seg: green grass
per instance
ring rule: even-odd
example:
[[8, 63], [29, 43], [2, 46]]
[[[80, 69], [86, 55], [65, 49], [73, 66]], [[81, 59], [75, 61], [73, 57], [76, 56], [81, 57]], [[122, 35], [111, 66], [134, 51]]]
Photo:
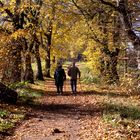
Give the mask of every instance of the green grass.
[[98, 75], [93, 74], [92, 70], [90, 69], [86, 63], [87, 62], [80, 62], [76, 64], [78, 65], [80, 66], [78, 66], [81, 72], [81, 79], [83, 83], [88, 84], [93, 84], [91, 83], [99, 84], [100, 83], [100, 79], [99, 79]]
[[0, 118], [8, 117], [9, 116], [9, 112], [5, 110], [0, 110]]
[[16, 123], [24, 119], [25, 116], [24, 115], [21, 111], [16, 112], [18, 111], [11, 112], [7, 110], [0, 110], [0, 131], [3, 132], [8, 132], [6, 131], [12, 128], [16, 125]]
[[104, 111], [104, 114], [108, 114], [113, 113], [114, 114], [115, 113], [120, 114], [120, 117], [125, 118], [127, 118], [133, 120], [140, 119], [140, 108], [138, 106], [134, 106], [130, 105], [132, 106], [128, 105], [130, 106], [126, 106], [119, 104], [105, 104], [106, 108]]
[[33, 103], [34, 101], [34, 99], [41, 97], [43, 94], [43, 92], [39, 90], [35, 90], [30, 88], [22, 88], [24, 89], [20, 89], [19, 93], [18, 91], [19, 95], [19, 98], [18, 98], [20, 102], [29, 103]]
[[[26, 112], [25, 108], [23, 107], [14, 106], [5, 104], [1, 104], [0, 117], [0, 132], [7, 132], [7, 131], [12, 129], [17, 123], [21, 121], [25, 118]], [[10, 85], [10, 87], [18, 92], [18, 103], [25, 104], [34, 104], [35, 102], [34, 100], [40, 97], [44, 94], [44, 90], [43, 92], [42, 87], [44, 87], [44, 82], [36, 81], [36, 84], [34, 88], [31, 87], [34, 85], [27, 83], [18, 83]]]

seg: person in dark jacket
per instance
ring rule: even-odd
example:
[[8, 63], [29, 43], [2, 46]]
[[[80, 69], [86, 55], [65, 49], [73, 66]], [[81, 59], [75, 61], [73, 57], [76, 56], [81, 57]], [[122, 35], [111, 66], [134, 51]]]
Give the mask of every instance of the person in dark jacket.
[[62, 94], [63, 92], [63, 86], [64, 82], [66, 79], [66, 75], [64, 69], [63, 69], [61, 64], [58, 64], [58, 65], [54, 73], [55, 84], [57, 89], [57, 94]]
[[70, 80], [72, 93], [76, 93], [77, 91], [77, 78], [79, 78], [80, 80], [81, 73], [78, 67], [75, 66], [75, 62], [73, 62], [73, 64], [68, 70], [68, 76], [70, 76]]

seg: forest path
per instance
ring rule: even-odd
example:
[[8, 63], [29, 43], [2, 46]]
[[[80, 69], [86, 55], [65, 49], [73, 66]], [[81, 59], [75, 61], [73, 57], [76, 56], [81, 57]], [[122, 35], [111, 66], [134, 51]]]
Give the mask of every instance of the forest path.
[[77, 95], [73, 95], [70, 91], [69, 79], [65, 83], [64, 90], [64, 94], [62, 95], [56, 95], [56, 90], [53, 79], [48, 79], [50, 80], [45, 81], [45, 92], [44, 96], [43, 96], [37, 100], [37, 104], [33, 105], [30, 106], [31, 110], [28, 113], [26, 117], [27, 119], [19, 126], [15, 129], [15, 131], [14, 135], [6, 139], [9, 140], [95, 140], [98, 133], [98, 137], [102, 133], [100, 128], [101, 126], [100, 122], [100, 117], [102, 113], [102, 109], [100, 108], [99, 104], [95, 98], [94, 97], [94, 92], [82, 91], [81, 91], [84, 85], [79, 84], [78, 82], [78, 87], [79, 93], [78, 91]]

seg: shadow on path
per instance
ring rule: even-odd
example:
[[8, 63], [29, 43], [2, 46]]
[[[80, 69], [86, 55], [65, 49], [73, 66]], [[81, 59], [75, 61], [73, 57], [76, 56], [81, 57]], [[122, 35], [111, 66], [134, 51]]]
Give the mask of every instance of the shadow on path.
[[[88, 109], [88, 107], [82, 108], [80, 108], [80, 105], [70, 104], [45, 104], [41, 105], [35, 105], [31, 106], [32, 109], [38, 111], [45, 112], [41, 115], [35, 114], [32, 115], [32, 113], [27, 114], [27, 118], [30, 117], [44, 118], [44, 117], [49, 119], [54, 118], [60, 118], [58, 117], [65, 118], [77, 118], [75, 119], [83, 118], [87, 116], [94, 116], [101, 111], [100, 108], [94, 107], [91, 108], [93, 109]], [[43, 114], [46, 112], [46, 115]]]
[[[99, 92], [95, 90], [88, 90], [90, 91], [86, 90], [88, 91], [79, 91], [75, 94], [73, 94], [69, 91], [64, 91], [64, 93], [60, 96], [74, 96], [72, 95], [83, 96], [91, 95], [95, 96], [94, 95], [104, 96], [117, 97], [115, 98], [120, 97], [130, 97], [130, 95], [125, 93], [125, 92], [118, 93], [112, 92], [102, 91], [104, 92]], [[47, 92], [47, 90], [37, 89], [29, 88], [30, 91], [33, 92], [39, 93], [43, 95], [44, 96], [59, 96], [57, 95], [55, 90], [53, 91], [48, 90]]]

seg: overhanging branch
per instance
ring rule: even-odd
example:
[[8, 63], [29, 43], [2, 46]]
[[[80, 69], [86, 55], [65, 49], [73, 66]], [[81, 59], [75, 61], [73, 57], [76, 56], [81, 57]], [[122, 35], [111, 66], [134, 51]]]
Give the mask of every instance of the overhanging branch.
[[105, 1], [103, 0], [99, 0], [101, 3], [106, 5], [110, 6], [116, 10], [118, 10], [118, 7], [113, 4], [110, 2]]
[[[13, 15], [9, 9], [6, 9], [4, 10], [11, 19], [13, 19]], [[4, 5], [0, 0], [0, 6], [3, 7]]]
[[96, 16], [96, 12], [94, 15], [90, 15], [87, 11], [82, 9], [76, 2], [75, 0], [72, 0], [73, 4], [78, 8], [76, 9], [80, 9], [79, 10], [86, 19], [87, 17], [87, 16], [91, 18], [91, 20], [94, 16], [95, 14]]

